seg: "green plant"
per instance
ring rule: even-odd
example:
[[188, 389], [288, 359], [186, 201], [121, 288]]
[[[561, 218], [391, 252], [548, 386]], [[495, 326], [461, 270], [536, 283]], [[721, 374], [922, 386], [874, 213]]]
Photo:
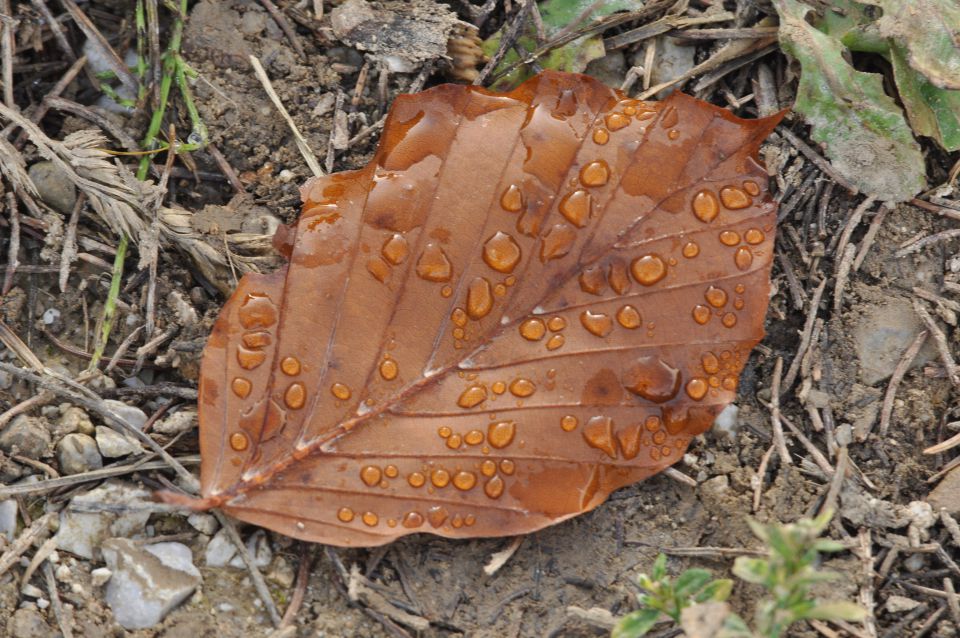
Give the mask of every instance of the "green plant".
[[666, 574], [666, 555], [660, 553], [655, 561], [650, 574], [641, 574], [638, 578], [638, 584], [646, 593], [638, 595], [638, 602], [641, 608], [622, 618], [612, 634], [612, 638], [631, 638], [645, 635], [665, 614], [679, 624], [682, 610], [694, 604], [712, 601], [724, 602], [731, 592], [733, 581], [729, 579], [711, 579], [711, 573], [704, 569], [688, 569], [674, 580]]
[[[800, 63], [801, 77], [794, 109], [812, 126], [811, 138], [825, 146], [825, 151], [835, 169], [858, 188], [886, 200], [907, 201], [925, 186], [924, 161], [915, 135], [929, 137], [946, 151], [960, 150], [960, 49], [955, 40], [960, 28], [960, 7], [955, 0], [833, 0], [829, 3], [817, 3], [820, 10], [815, 13], [812, 1], [772, 0], [781, 20], [779, 35], [782, 48]], [[885, 85], [882, 74], [865, 72], [853, 66], [851, 52], [869, 54], [874, 68], [885, 59], [891, 70], [891, 83]]]
[[[811, 596], [811, 589], [814, 584], [835, 579], [838, 574], [817, 570], [820, 554], [840, 551], [845, 547], [836, 541], [820, 538], [833, 514], [828, 511], [813, 519], [802, 519], [796, 523], [764, 525], [749, 520], [752, 531], [766, 545], [767, 557], [739, 557], [734, 561], [733, 572], [739, 579], [762, 586], [767, 593], [754, 610], [754, 630], [737, 614], [728, 612], [717, 634], [718, 638], [780, 638], [793, 623], [803, 620], [835, 620], [860, 621], [867, 612], [850, 601], [818, 601]], [[695, 604], [725, 601], [731, 590], [732, 580], [710, 580], [711, 574], [707, 570], [689, 569], [673, 581], [665, 573], [665, 556], [661, 554], [657, 559], [650, 575], [642, 574], [638, 583], [647, 593], [638, 596], [641, 609], [624, 617], [613, 631], [612, 638], [632, 638], [645, 635], [664, 613], [679, 624], [684, 609]]]

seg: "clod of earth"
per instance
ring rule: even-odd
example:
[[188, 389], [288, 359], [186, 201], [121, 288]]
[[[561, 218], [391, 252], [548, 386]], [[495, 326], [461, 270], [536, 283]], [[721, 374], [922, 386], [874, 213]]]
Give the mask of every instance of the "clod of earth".
[[204, 354], [200, 387], [201, 499], [164, 494], [166, 500], [200, 509], [214, 508], [293, 537], [342, 546], [374, 546], [417, 531], [452, 537], [488, 537], [531, 532], [595, 508], [614, 490], [651, 476], [676, 462], [736, 394], [739, 373], [764, 330], [776, 213], [756, 151], [780, 117], [749, 121], [677, 92], [662, 102], [634, 101], [586, 76], [547, 72], [504, 95], [452, 84], [398, 98], [393, 105], [378, 152], [367, 168], [310, 180], [303, 188], [304, 212], [295, 227], [282, 227], [274, 242], [291, 263], [270, 275], [246, 275], [222, 310]]

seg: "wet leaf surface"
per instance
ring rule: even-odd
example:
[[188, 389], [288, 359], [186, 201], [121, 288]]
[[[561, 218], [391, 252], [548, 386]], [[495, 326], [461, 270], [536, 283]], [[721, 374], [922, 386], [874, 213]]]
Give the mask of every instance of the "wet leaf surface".
[[204, 354], [200, 392], [202, 500], [194, 502], [294, 537], [343, 546], [372, 546], [418, 531], [453, 537], [500, 536], [530, 532], [594, 508], [614, 490], [670, 467], [736, 394], [738, 375], [761, 335], [768, 297], [776, 211], [755, 153], [779, 117], [748, 121], [679, 93], [658, 104], [633, 101], [585, 76], [545, 72], [506, 95], [451, 84], [395, 100], [377, 155], [366, 168], [312, 180], [303, 187], [304, 211], [295, 227], [281, 230], [275, 241], [290, 263], [270, 276], [246, 275], [223, 309]]

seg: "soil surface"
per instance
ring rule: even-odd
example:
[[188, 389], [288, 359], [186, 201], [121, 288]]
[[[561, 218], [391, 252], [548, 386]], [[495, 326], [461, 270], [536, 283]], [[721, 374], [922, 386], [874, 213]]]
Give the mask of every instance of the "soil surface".
[[[832, 483], [806, 445], [810, 445], [835, 467], [841, 448], [849, 455], [851, 475], [831, 504], [838, 510], [829, 535], [861, 550], [840, 553], [824, 565], [840, 573], [827, 595], [875, 605], [875, 632], [837, 634], [911, 636], [939, 609], [924, 636], [953, 636], [959, 630], [941, 598], [922, 593], [917, 586], [942, 590], [944, 578], [956, 578], [957, 541], [939, 521], [917, 531], [926, 549], [910, 549], [911, 502], [928, 502], [960, 515], [959, 493], [931, 495], [953, 453], [923, 454], [924, 449], [954, 435], [956, 394], [933, 338], [929, 338], [898, 386], [886, 432], [878, 436], [881, 409], [891, 374], [925, 325], [913, 307], [921, 303], [946, 336], [944, 346], [956, 352], [956, 320], [959, 270], [954, 241], [940, 241], [903, 256], [903, 245], [957, 223], [907, 203], [887, 210], [870, 204], [848, 238], [857, 251], [874, 235], [860, 267], [851, 271], [838, 294], [838, 242], [862, 197], [831, 184], [784, 136], [774, 132], [763, 151], [783, 210], [765, 338], [749, 359], [739, 387], [738, 410], [693, 443], [677, 469], [697, 481], [695, 488], [663, 474], [619, 491], [594, 511], [525, 537], [504, 566], [488, 577], [482, 567], [514, 539], [451, 541], [421, 534], [372, 551], [310, 547], [271, 533], [267, 584], [282, 613], [294, 591], [291, 577], [305, 554], [313, 559], [306, 593], [289, 636], [404, 636], [374, 608], [349, 601], [339, 568], [357, 565], [379, 593], [396, 608], [430, 620], [424, 636], [596, 636], [606, 631], [569, 614], [568, 607], [601, 608], [620, 616], [636, 607], [636, 577], [666, 550], [672, 574], [694, 565], [728, 578], [734, 555], [709, 548], [757, 548], [746, 519], [789, 522], [821, 510]], [[191, 5], [183, 42], [184, 57], [196, 72], [192, 96], [216, 148], [240, 179], [247, 196], [238, 199], [209, 151], [191, 153], [180, 166], [198, 170], [201, 180], [179, 172], [170, 180], [170, 204], [198, 213], [195, 229], [210, 246], [219, 246], [220, 233], [240, 230], [267, 238], [299, 213], [299, 187], [311, 174], [290, 132], [250, 67], [248, 56], [257, 55], [307, 144], [325, 164], [332, 134], [352, 138], [379, 120], [395, 95], [407, 91], [420, 71], [386, 73], [370, 54], [336, 41], [327, 18], [314, 22], [307, 3], [283, 3], [304, 55], [300, 55], [261, 2], [202, 0]], [[109, 283], [114, 239], [95, 217], [81, 220], [79, 253], [66, 292], [59, 292], [57, 269], [67, 215], [49, 210], [42, 225], [24, 225], [20, 269], [0, 305], [0, 318], [48, 367], [73, 378], [86, 368]], [[230, 267], [205, 271], [171, 247], [160, 252], [156, 283], [156, 332], [172, 336], [151, 351], [141, 372], [129, 377], [143, 339], [136, 339], [119, 365], [90, 384], [101, 397], [121, 400], [166, 423], [173, 413], [190, 414], [196, 400], [151, 387], [196, 388], [201, 348], [233, 282]], [[190, 546], [204, 579], [200, 589], [154, 628], [128, 631], [118, 625], [90, 573], [102, 563], [59, 553], [71, 576], [59, 585], [61, 604], [68, 603], [75, 636], [189, 637], [269, 635], [273, 628], [245, 568], [202, 566], [207, 537], [180, 515], [165, 513], [152, 516], [148, 530], [156, 536], [173, 536]], [[52, 635], [59, 630], [54, 614], [20, 593], [21, 564], [0, 581], [0, 609], [29, 608], [43, 624], [30, 634], [27, 618], [0, 611], [0, 629], [16, 636]], [[107, 357], [143, 322], [147, 279], [129, 257]], [[793, 383], [779, 388], [782, 415], [802, 433], [785, 432], [792, 458], [763, 461], [773, 443], [769, 403], [777, 358]], [[84, 7], [116, 47], [129, 43], [134, 16], [125, 3], [91, 2]], [[34, 460], [58, 467], [57, 447], [69, 401], [50, 399], [30, 409], [52, 432], [49, 447]], [[371, 158], [380, 131], [376, 129], [334, 151], [333, 170], [358, 169]], [[93, 486], [81, 483], [43, 495], [19, 496], [19, 505], [32, 519]], [[0, 372], [0, 411], [9, 410], [37, 393], [36, 385]], [[158, 429], [153, 436], [176, 456], [197, 453], [196, 432]], [[0, 467], [0, 482], [8, 485], [34, 474], [43, 479], [43, 467], [6, 454]], [[89, 123], [57, 110], [41, 122], [45, 133], [56, 139]], [[644, 58], [642, 46], [587, 69], [606, 79]], [[731, 600], [734, 609], [749, 618], [759, 590], [739, 583]], [[144, 113], [103, 114], [136, 139], [143, 132]], [[123, 479], [158, 489], [174, 475], [154, 469], [126, 475]], [[64, 95], [87, 105], [98, 97], [82, 73]], [[757, 66], [754, 62], [719, 86], [742, 96]], [[890, 596], [905, 596], [927, 607], [912, 617], [884, 606]], [[950, 159], [929, 148], [931, 183], [945, 181]], [[38, 52], [22, 51], [22, 62], [46, 63], [57, 55], [52, 39]], [[806, 340], [802, 339], [818, 284], [826, 278], [827, 285]], [[63, 64], [35, 81], [38, 100], [64, 70]], [[777, 51], [760, 60], [784, 77], [787, 62]], [[254, 267], [267, 272], [279, 262], [267, 249]], [[450, 73], [438, 64], [425, 85], [443, 83]], [[498, 8], [480, 32], [486, 36], [504, 20]], [[784, 125], [806, 140], [804, 124], [790, 117]], [[7, 255], [9, 228], [0, 225], [0, 250]], [[720, 89], [700, 96], [727, 107]], [[757, 110], [749, 101], [734, 112], [754, 118]], [[819, 635], [810, 626], [798, 625], [791, 636]], [[32, 144], [22, 150], [29, 164], [39, 159]], [[190, 128], [181, 105], [176, 115], [184, 131]], [[942, 298], [937, 302], [919, 297], [916, 288]], [[784, 106], [792, 100], [788, 87], [779, 95]], [[14, 354], [0, 352], [0, 361], [17, 362]], [[240, 526], [244, 539], [256, 528]], [[945, 560], [929, 544], [940, 543]], [[354, 92], [361, 74], [366, 86]]]

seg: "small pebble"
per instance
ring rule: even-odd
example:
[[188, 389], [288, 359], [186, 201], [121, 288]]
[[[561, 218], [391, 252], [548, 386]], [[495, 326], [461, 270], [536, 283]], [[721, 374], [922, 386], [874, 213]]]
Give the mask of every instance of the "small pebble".
[[102, 402], [112, 411], [127, 422], [131, 426], [138, 429], [142, 429], [148, 419], [147, 415], [140, 409], [117, 400], [107, 399]]
[[106, 426], [96, 426], [96, 441], [100, 452], [103, 457], [110, 458], [119, 458], [140, 451], [139, 445], [125, 436]]
[[55, 573], [56, 579], [61, 582], [70, 582], [72, 575], [72, 570], [65, 565], [60, 565], [56, 568]]
[[42, 320], [45, 325], [49, 326], [53, 324], [58, 321], [61, 315], [60, 311], [55, 308], [52, 308], [45, 310], [42, 316]]
[[110, 579], [112, 575], [112, 571], [104, 566], [91, 571], [91, 584], [95, 587], [100, 587], [106, 584]]
[[61, 473], [68, 475], [77, 474], [103, 468], [103, 463], [96, 442], [91, 436], [76, 433], [65, 436], [57, 445], [57, 457]]
[[36, 460], [49, 454], [49, 450], [51, 443], [51, 437], [46, 420], [39, 417], [34, 417], [21, 414], [14, 418], [0, 435], [0, 450], [9, 454], [16, 454]]
[[213, 515], [200, 512], [191, 514], [186, 521], [199, 532], [208, 536], [213, 536], [216, 532], [219, 526], [217, 520]]
[[25, 596], [32, 598], [39, 598], [43, 596], [43, 591], [38, 587], [32, 584], [28, 583], [23, 585], [21, 589], [21, 593]]
[[8, 541], [12, 541], [16, 536], [17, 518], [18, 508], [17, 501], [12, 499], [0, 501], [0, 536], [5, 537]]
[[7, 624], [7, 631], [10, 638], [47, 638], [53, 634], [50, 627], [39, 612], [31, 607], [22, 607], [13, 613]]
[[91, 420], [87, 413], [81, 408], [67, 404], [61, 404], [61, 414], [58, 425], [58, 430], [63, 434], [68, 434], [76, 432], [89, 435], [93, 435], [95, 430]]
[[40, 198], [43, 202], [62, 213], [70, 214], [77, 199], [77, 193], [75, 185], [58, 166], [49, 161], [41, 161], [29, 166], [28, 175], [36, 187]]

